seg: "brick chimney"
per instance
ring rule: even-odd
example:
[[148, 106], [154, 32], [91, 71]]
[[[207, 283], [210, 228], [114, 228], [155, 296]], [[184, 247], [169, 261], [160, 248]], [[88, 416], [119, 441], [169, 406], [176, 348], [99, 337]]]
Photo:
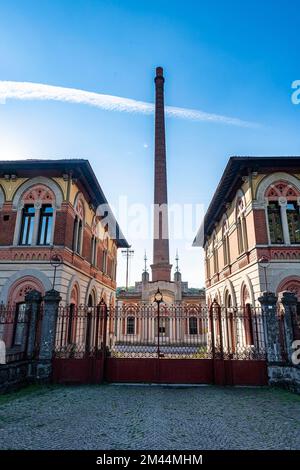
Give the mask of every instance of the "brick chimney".
[[171, 270], [172, 266], [169, 261], [169, 242], [167, 194], [167, 180], [166, 157], [165, 130], [164, 101], [164, 80], [162, 67], [156, 67], [155, 90], [156, 94], [155, 99], [155, 159], [154, 182], [154, 203], [155, 207], [154, 214], [154, 228], [153, 251], [153, 264], [151, 265], [152, 273], [152, 281], [170, 281]]

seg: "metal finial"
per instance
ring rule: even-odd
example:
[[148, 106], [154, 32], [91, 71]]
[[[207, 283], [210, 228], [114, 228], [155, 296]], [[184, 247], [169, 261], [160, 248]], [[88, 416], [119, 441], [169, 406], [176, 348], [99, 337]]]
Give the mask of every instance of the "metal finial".
[[175, 257], [176, 265], [176, 272], [179, 272], [179, 262], [178, 249], [176, 252], [176, 259]]

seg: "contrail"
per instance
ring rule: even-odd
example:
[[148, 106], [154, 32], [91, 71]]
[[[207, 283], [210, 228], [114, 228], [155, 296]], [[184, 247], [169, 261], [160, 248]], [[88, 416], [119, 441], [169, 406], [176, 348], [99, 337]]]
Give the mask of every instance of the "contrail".
[[[4, 104], [7, 99], [26, 100], [51, 100], [72, 103], [84, 104], [110, 111], [145, 114], [154, 114], [154, 104], [137, 100], [71, 88], [28, 82], [4, 81], [0, 81], [0, 103]], [[209, 113], [200, 110], [169, 106], [166, 106], [166, 115], [172, 117], [180, 118], [188, 120], [220, 123], [242, 127], [253, 128], [259, 127], [259, 124], [246, 121], [236, 118]]]

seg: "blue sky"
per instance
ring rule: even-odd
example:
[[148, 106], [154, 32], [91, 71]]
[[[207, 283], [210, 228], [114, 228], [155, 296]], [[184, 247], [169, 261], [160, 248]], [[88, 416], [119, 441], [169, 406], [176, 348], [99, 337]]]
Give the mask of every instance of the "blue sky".
[[[299, 45], [299, 2], [274, 0], [244, 2], [238, 1], [120, 1], [56, 0], [30, 1], [0, 0], [0, 80], [27, 81], [75, 88], [151, 102], [154, 97], [153, 75], [156, 65], [164, 66], [166, 81], [166, 104], [230, 116], [259, 123], [260, 127], [252, 129], [220, 124], [168, 118], [166, 123], [169, 189], [169, 203], [208, 203], [230, 155], [300, 155], [300, 107], [291, 104], [291, 83], [300, 78]], [[90, 160], [106, 195], [113, 206], [117, 204], [119, 195], [127, 194], [129, 202], [151, 204], [153, 192], [153, 116], [110, 112], [80, 104], [53, 102], [7, 100], [6, 104], [0, 105], [0, 159], [84, 157]], [[201, 250], [190, 247], [188, 241], [171, 242], [171, 258], [178, 248], [183, 276], [193, 286], [201, 286], [204, 282]], [[151, 239], [134, 242], [135, 255], [131, 270], [131, 282], [140, 278], [145, 247], [151, 260]], [[118, 281], [123, 285], [125, 276], [124, 264], [121, 260]]]

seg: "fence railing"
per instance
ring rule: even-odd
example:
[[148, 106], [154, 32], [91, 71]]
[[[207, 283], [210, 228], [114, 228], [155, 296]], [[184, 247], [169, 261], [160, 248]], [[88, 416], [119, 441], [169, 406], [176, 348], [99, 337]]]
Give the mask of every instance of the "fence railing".
[[204, 359], [216, 358], [249, 360], [260, 359], [265, 359], [266, 353], [262, 309], [230, 308], [224, 308], [214, 304], [211, 308], [201, 305], [169, 305], [161, 304], [159, 310], [156, 304], [145, 305], [125, 305], [108, 308], [104, 305], [95, 307], [76, 306], [59, 307], [57, 322], [55, 349], [55, 357], [66, 358], [78, 358], [89, 357], [101, 354], [105, 348], [107, 354], [113, 357], [123, 358], [134, 357], [144, 357]]
[[[57, 316], [54, 356], [60, 358], [77, 358], [101, 356], [104, 350], [111, 357], [125, 358], [131, 357], [209, 359], [213, 358], [245, 360], [262, 360], [266, 358], [265, 329], [265, 315], [261, 308], [245, 307], [232, 307], [226, 308], [214, 303], [209, 307], [196, 304], [182, 305], [171, 305], [161, 304], [159, 310], [156, 304], [123, 305], [107, 308], [105, 304], [94, 306], [59, 306]], [[5, 362], [13, 362], [26, 359], [27, 355], [31, 313], [29, 305], [23, 303], [12, 306], [0, 304], [0, 354], [5, 344]], [[288, 351], [286, 340], [284, 309], [278, 308], [277, 315], [280, 343], [280, 355], [283, 362], [288, 361]], [[32, 357], [37, 357], [41, 338], [41, 326], [44, 308], [40, 307], [34, 335], [35, 341]], [[295, 308], [292, 319], [294, 339], [300, 339], [300, 311]]]
[[93, 357], [101, 354], [104, 347], [105, 337], [107, 326], [107, 310], [105, 304], [101, 306], [82, 306], [76, 307], [72, 305], [65, 307], [59, 306], [56, 327], [56, 333], [54, 355], [58, 358], [74, 358]]

